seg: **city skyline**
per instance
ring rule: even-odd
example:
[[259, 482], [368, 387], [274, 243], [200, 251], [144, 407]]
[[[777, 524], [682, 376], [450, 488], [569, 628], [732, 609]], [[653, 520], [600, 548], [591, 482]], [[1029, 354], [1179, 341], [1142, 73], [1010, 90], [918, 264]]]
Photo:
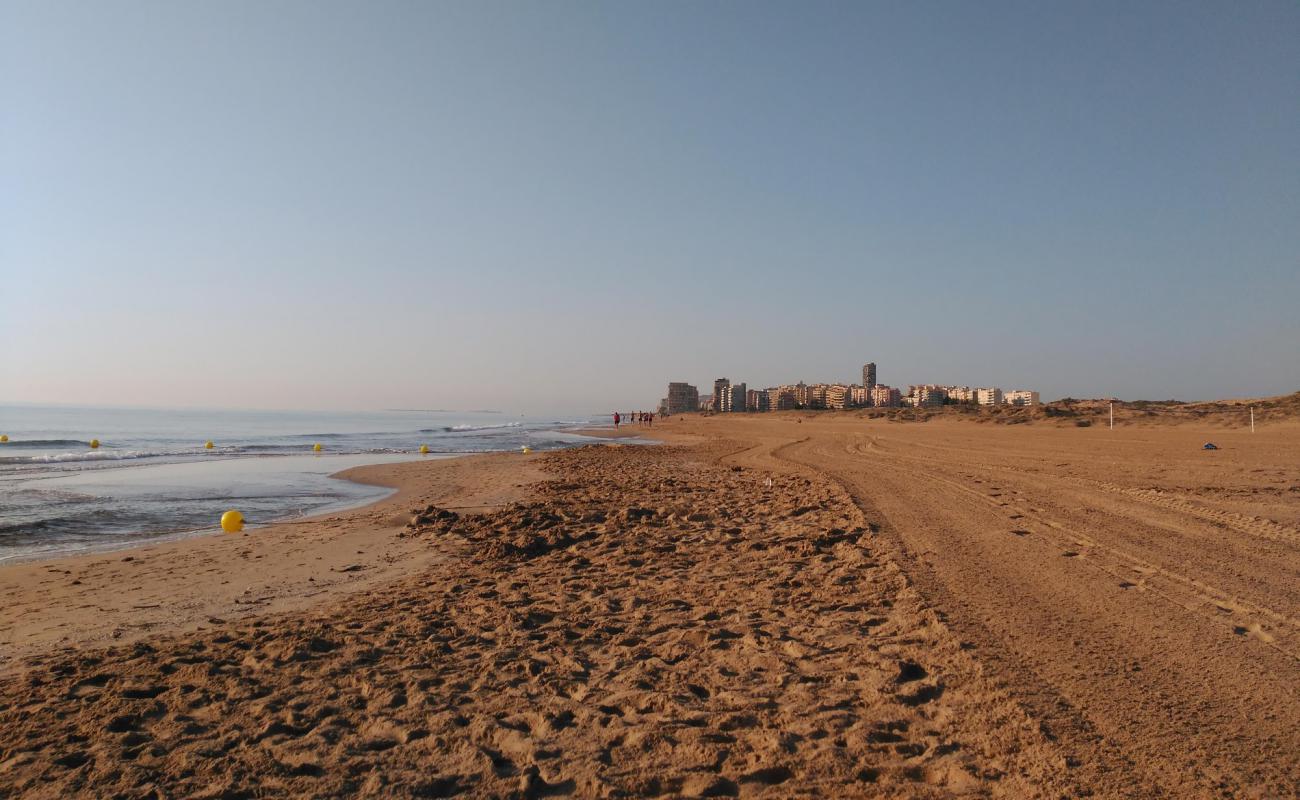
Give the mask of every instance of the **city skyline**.
[[669, 382], [667, 393], [654, 408], [660, 413], [674, 414], [707, 411], [718, 413], [760, 412], [801, 409], [838, 409], [905, 406], [930, 407], [959, 403], [986, 406], [1012, 405], [1019, 406], [1039, 405], [1042, 401], [1040, 391], [1019, 387], [1007, 390], [999, 386], [986, 385], [974, 386], [958, 384], [909, 384], [905, 394], [901, 388], [879, 382], [876, 362], [866, 362], [861, 368], [862, 383], [818, 382], [786, 382], [758, 389], [749, 389], [746, 382], [733, 382], [727, 377], [714, 378], [712, 395], [700, 395], [696, 386], [684, 381]]

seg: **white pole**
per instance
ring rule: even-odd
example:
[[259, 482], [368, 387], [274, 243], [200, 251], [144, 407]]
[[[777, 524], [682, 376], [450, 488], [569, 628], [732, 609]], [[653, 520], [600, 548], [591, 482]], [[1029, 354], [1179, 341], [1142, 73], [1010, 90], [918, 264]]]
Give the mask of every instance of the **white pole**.
[[1251, 428], [1252, 434], [1255, 432], [1255, 427], [1254, 410], [1251, 406], [1250, 411]]
[[1109, 405], [1109, 416], [1110, 418], [1109, 422], [1109, 426], [1110, 430], [1113, 430], [1114, 425], [1113, 404], [1113, 400]]

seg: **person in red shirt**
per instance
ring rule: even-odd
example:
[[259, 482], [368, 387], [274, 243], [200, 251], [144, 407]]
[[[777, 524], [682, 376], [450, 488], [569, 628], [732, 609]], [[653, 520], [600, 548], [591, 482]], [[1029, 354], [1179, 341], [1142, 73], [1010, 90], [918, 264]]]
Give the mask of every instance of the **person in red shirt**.
[[621, 421], [621, 417], [618, 412], [614, 412], [613, 417], [613, 422], [616, 429], [618, 428]]

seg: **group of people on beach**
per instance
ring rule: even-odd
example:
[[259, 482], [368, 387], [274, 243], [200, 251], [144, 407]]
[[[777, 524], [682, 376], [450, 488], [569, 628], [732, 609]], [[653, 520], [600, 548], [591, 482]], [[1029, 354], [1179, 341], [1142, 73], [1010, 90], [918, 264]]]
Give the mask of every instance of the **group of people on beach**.
[[649, 427], [653, 425], [654, 418], [655, 414], [651, 412], [628, 412], [626, 416], [618, 412], [613, 412], [613, 419], [614, 426], [616, 430], [625, 419], [630, 422], [635, 422], [643, 426]]

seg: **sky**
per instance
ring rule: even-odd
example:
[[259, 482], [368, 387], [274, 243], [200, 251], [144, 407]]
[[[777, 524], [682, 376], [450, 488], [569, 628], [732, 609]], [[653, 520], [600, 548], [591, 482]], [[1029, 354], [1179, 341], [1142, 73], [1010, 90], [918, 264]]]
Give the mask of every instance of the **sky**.
[[864, 361], [876, 361], [882, 384], [943, 383], [1037, 389], [1043, 396], [1214, 399], [1300, 390], [1300, 3], [1284, 2], [873, 3], [667, 2], [0, 2], [0, 402], [311, 409], [501, 408], [542, 414], [653, 406], [673, 379], [709, 387], [721, 375], [759, 387], [798, 381], [858, 381]]

